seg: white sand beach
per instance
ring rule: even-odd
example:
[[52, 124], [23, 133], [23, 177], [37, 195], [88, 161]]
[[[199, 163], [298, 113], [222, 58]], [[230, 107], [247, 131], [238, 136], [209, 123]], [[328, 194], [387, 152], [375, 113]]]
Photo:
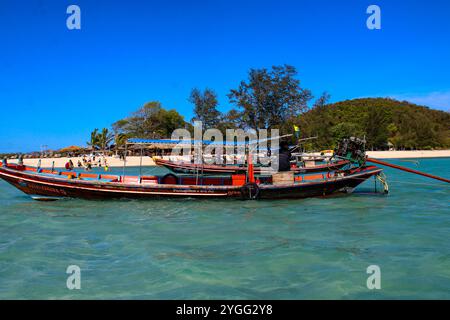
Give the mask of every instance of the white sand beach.
[[[380, 159], [401, 159], [410, 158], [414, 159], [427, 158], [437, 158], [446, 157], [450, 158], [450, 150], [418, 150], [416, 151], [367, 151], [367, 155], [370, 157]], [[41, 159], [41, 167], [51, 167], [54, 160], [54, 168], [63, 168], [70, 158], [76, 167], [77, 166], [77, 162], [83, 158], [79, 157], [73, 157], [71, 158], [64, 157], [60, 158], [45, 158]], [[109, 167], [123, 167], [123, 161], [117, 157], [106, 157]], [[139, 166], [141, 161], [139, 156], [128, 156], [126, 162], [126, 166]], [[142, 158], [142, 166], [155, 166], [153, 159], [147, 156]], [[39, 159], [35, 158], [33, 159], [24, 159], [24, 165], [37, 166]], [[7, 160], [11, 163], [17, 163], [17, 159]]]

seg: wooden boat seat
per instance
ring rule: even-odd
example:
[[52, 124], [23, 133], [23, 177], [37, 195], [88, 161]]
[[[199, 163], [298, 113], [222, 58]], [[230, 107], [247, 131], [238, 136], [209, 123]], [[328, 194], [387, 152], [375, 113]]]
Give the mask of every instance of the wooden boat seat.
[[[78, 175], [76, 176], [79, 180], [94, 181], [113, 182], [117, 182], [119, 181], [118, 176], [110, 175], [106, 175], [90, 173], [78, 173]], [[76, 172], [72, 172], [72, 174], [76, 174]]]
[[50, 174], [54, 174], [56, 172], [48, 169], [41, 169], [40, 173]]
[[75, 172], [60, 172], [60, 175], [67, 176], [69, 179], [69, 177], [73, 178], [78, 176], [79, 175]]
[[107, 174], [103, 175], [104, 174], [100, 175], [100, 180], [110, 182], [119, 182], [119, 180], [120, 180], [118, 176], [112, 175], [105, 175]]
[[117, 179], [118, 177], [114, 175], [101, 174], [100, 177], [100, 179], [111, 180]]
[[140, 184], [140, 177], [138, 176], [124, 176], [123, 181], [123, 183], [128, 184]]
[[154, 176], [142, 176], [141, 179], [141, 184], [146, 185], [154, 185], [158, 184], [158, 178]]
[[80, 173], [79, 176], [81, 178], [85, 178], [98, 179], [99, 174], [98, 176], [98, 174], [86, 173]]
[[319, 180], [324, 180], [324, 175], [322, 174], [314, 174], [310, 175], [304, 175], [303, 178], [304, 181]]

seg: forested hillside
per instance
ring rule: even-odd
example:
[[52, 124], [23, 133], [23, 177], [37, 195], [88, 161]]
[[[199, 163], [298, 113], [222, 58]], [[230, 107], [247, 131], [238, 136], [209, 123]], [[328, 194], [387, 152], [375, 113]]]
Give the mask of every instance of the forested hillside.
[[450, 147], [450, 113], [416, 105], [405, 101], [401, 101], [385, 98], [366, 98], [360, 99], [348, 100], [326, 105], [317, 105], [305, 113], [299, 116], [297, 120], [302, 133], [302, 137], [319, 136], [307, 146], [312, 149], [333, 147], [340, 138], [350, 136], [366, 136], [369, 149], [386, 149], [389, 141], [396, 149], [422, 149], [445, 148]]

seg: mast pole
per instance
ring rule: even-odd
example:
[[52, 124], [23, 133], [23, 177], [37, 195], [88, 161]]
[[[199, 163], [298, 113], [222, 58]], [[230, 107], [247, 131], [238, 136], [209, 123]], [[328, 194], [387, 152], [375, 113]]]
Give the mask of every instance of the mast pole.
[[248, 182], [253, 183], [255, 182], [254, 172], [254, 168], [253, 163], [251, 151], [249, 150], [247, 158], [248, 164], [247, 168]]
[[139, 174], [141, 180], [142, 172], [142, 164], [143, 150], [143, 146], [141, 145], [140, 161], [140, 169]]
[[125, 175], [126, 159], [127, 152], [127, 148], [128, 142], [126, 142], [125, 145], [124, 160], [123, 167], [123, 171], [122, 182], [124, 181]]

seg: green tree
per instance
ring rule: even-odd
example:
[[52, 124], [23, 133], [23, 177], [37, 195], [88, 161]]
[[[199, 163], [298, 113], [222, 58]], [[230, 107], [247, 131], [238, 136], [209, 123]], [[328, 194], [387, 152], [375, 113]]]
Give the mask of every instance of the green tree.
[[123, 133], [116, 133], [114, 136], [114, 140], [115, 148], [116, 152], [117, 152], [119, 148], [125, 146], [126, 143], [128, 138], [127, 134]]
[[242, 81], [237, 89], [231, 90], [228, 95], [230, 102], [236, 105], [240, 112], [241, 116], [241, 126], [246, 128], [259, 129], [268, 129], [282, 126], [289, 118], [296, 116], [307, 109], [307, 103], [311, 98], [311, 93], [308, 89], [301, 88], [299, 80], [295, 78], [297, 74], [295, 67], [287, 65], [282, 66], [273, 66], [270, 70], [264, 69], [250, 69], [248, 76], [248, 82]]
[[97, 128], [91, 132], [90, 139], [87, 143], [93, 150], [97, 148], [102, 150], [103, 151], [104, 151], [108, 148], [114, 137], [112, 133], [106, 128], [103, 128], [101, 132], [99, 132]]
[[87, 145], [91, 147], [93, 150], [98, 147], [99, 143], [98, 136], [98, 129], [96, 128], [91, 132], [90, 136], [90, 140], [87, 143]]
[[114, 139], [114, 135], [106, 128], [103, 128], [101, 132], [99, 133], [97, 138], [98, 146], [104, 153]]
[[348, 122], [341, 122], [331, 127], [331, 131], [333, 139], [333, 146], [336, 146], [338, 142], [342, 140], [343, 138], [347, 138], [352, 136], [357, 137], [363, 136], [363, 132], [362, 132], [357, 124]]
[[415, 149], [446, 148], [450, 147], [450, 113], [416, 105], [405, 101], [399, 101], [387, 98], [364, 98], [343, 101], [331, 104], [319, 103], [296, 119], [303, 136], [318, 135], [320, 138], [311, 143], [313, 149], [329, 148], [333, 146], [335, 140], [347, 134], [351, 135], [366, 136], [368, 147], [375, 149], [384, 149], [389, 140], [397, 149]]
[[223, 114], [218, 125], [218, 129], [225, 135], [227, 129], [235, 129], [242, 128], [242, 121], [241, 123], [242, 114], [238, 111], [235, 109], [231, 109], [225, 114]]
[[130, 122], [126, 119], [121, 119], [112, 124], [112, 129], [115, 135], [120, 134], [121, 134], [125, 133], [127, 126], [129, 123]]
[[194, 116], [191, 121], [202, 121], [205, 128], [216, 128], [219, 123], [221, 119], [221, 113], [217, 109], [218, 103], [217, 94], [212, 90], [207, 88], [202, 93], [199, 89], [195, 88], [192, 90], [188, 101], [194, 104]]
[[133, 138], [169, 138], [174, 130], [180, 128], [188, 128], [188, 125], [180, 114], [175, 109], [167, 110], [162, 107], [160, 102], [154, 101], [146, 104], [126, 118], [118, 121], [113, 124], [113, 129], [116, 134], [124, 134], [128, 137]]
[[313, 130], [310, 136], [317, 136], [317, 139], [312, 141], [313, 145], [325, 149], [333, 148], [335, 146], [336, 140], [332, 131], [332, 127], [334, 123], [332, 116], [327, 112], [327, 104], [330, 99], [330, 93], [324, 92], [315, 102], [313, 106], [313, 111], [321, 121], [316, 121], [312, 124]]
[[183, 116], [182, 116], [174, 109], [169, 110], [161, 109], [157, 116], [159, 125], [156, 131], [160, 137], [170, 137], [173, 131], [180, 128], [187, 128], [187, 125], [185, 121]]
[[128, 123], [125, 130], [129, 133], [130, 136], [137, 138], [154, 138], [159, 137], [158, 133], [161, 128], [161, 119], [160, 115], [162, 107], [160, 102], [154, 101], [147, 103], [142, 107], [136, 111], [127, 119]]
[[373, 106], [368, 108], [367, 119], [365, 127], [367, 146], [368, 149], [381, 149], [386, 148], [389, 136], [388, 124], [389, 126], [390, 113], [388, 109], [384, 108], [374, 107]]

